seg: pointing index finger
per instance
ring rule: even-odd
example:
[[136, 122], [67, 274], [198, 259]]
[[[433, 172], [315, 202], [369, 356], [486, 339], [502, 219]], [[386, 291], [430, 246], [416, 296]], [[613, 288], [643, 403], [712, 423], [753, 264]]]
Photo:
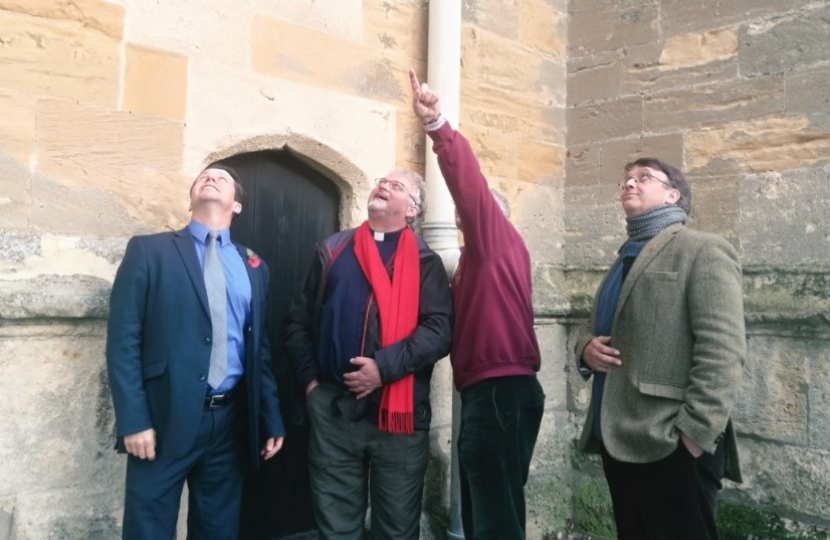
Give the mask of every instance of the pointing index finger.
[[409, 76], [413, 93], [417, 94], [420, 93], [420, 84], [416, 74], [414, 70], [410, 68], [409, 72]]

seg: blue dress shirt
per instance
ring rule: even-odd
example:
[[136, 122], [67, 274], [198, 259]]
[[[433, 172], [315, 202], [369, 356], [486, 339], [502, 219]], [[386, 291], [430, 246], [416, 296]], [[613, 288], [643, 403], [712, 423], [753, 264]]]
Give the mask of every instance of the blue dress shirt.
[[[244, 331], [250, 321], [251, 287], [244, 261], [232, 241], [229, 229], [220, 229], [217, 241], [217, 251], [222, 261], [225, 277], [227, 300], [226, 305], [227, 311], [228, 367], [226, 379], [215, 389], [210, 389], [209, 394], [223, 393], [234, 388], [244, 373]], [[201, 267], [203, 268], [209, 228], [199, 222], [191, 221], [188, 228], [192, 236]]]

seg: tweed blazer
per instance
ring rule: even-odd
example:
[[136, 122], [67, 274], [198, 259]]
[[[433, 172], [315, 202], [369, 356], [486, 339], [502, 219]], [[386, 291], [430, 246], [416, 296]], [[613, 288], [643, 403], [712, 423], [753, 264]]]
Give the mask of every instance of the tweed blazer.
[[[622, 287], [613, 322], [610, 345], [620, 351], [622, 366], [609, 368], [603, 392], [601, 411], [603, 443], [611, 456], [625, 462], [646, 463], [665, 458], [677, 448], [680, 432], [684, 433], [705, 451], [712, 453], [723, 436], [727, 438], [727, 479], [741, 480], [735, 436], [730, 417], [739, 386], [746, 354], [741, 268], [734, 248], [721, 237], [676, 224], [666, 228], [646, 244], [632, 266]], [[594, 337], [594, 314], [579, 332], [575, 346], [576, 359], [580, 359], [587, 345]], [[590, 408], [580, 442], [581, 450], [596, 451], [599, 447], [590, 435], [593, 416]], [[595, 313], [603, 280], [594, 302]]]

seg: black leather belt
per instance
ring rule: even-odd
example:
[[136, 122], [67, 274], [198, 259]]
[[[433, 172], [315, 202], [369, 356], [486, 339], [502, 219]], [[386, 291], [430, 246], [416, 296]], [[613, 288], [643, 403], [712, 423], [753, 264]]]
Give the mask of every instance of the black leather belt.
[[233, 389], [224, 393], [205, 396], [204, 407], [206, 409], [213, 409], [224, 406], [232, 402], [237, 389]]

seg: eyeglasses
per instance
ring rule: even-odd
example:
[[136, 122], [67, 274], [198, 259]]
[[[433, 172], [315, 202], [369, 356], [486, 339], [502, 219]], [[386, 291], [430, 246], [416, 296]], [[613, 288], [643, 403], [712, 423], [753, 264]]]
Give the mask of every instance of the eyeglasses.
[[671, 189], [674, 189], [672, 185], [668, 182], [661, 179], [648, 172], [644, 172], [637, 176], [626, 177], [623, 181], [618, 184], [619, 188], [624, 191], [629, 180], [634, 180], [635, 184], [641, 184], [646, 183], [650, 181], [657, 181], [665, 185]]
[[384, 178], [378, 178], [374, 180], [376, 187], [382, 187], [398, 193], [406, 193], [412, 200], [416, 207], [418, 206], [418, 202], [405, 185], [401, 182], [396, 180], [392, 180]]

